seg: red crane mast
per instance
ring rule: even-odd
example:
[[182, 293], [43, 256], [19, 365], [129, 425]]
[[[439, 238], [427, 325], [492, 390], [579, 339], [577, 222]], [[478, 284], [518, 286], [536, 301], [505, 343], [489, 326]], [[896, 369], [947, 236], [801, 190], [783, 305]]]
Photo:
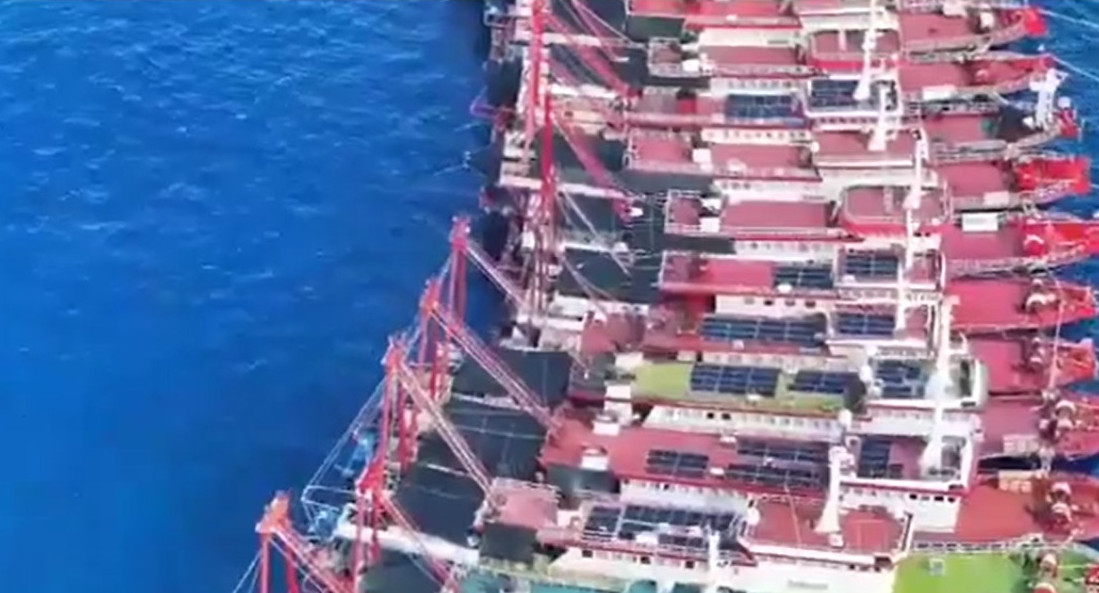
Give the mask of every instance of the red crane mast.
[[267, 506], [261, 519], [256, 526], [256, 531], [260, 536], [260, 541], [258, 586], [261, 593], [271, 593], [272, 549], [277, 550], [283, 558], [286, 572], [286, 586], [291, 593], [299, 592], [299, 572], [307, 579], [313, 581], [326, 593], [355, 593], [352, 582], [332, 568], [329, 558], [323, 558], [327, 550], [308, 541], [294, 528], [289, 516], [290, 498], [286, 492], [279, 492]]

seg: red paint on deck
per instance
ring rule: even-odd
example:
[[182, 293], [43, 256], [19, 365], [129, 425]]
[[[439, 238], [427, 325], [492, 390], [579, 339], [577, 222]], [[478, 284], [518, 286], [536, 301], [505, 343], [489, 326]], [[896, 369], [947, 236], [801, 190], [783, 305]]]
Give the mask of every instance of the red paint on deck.
[[780, 228], [801, 230], [806, 229], [824, 229], [829, 227], [832, 216], [832, 206], [827, 203], [793, 202], [771, 202], [760, 201], [734, 203], [727, 205], [721, 214], [722, 228], [743, 230], [749, 232], [754, 229], [775, 229]]
[[844, 545], [838, 550], [830, 544], [828, 535], [817, 533], [815, 527], [821, 515], [822, 505], [809, 502], [796, 503], [792, 500], [767, 500], [756, 503], [761, 516], [760, 524], [748, 533], [747, 539], [753, 543], [792, 547], [826, 549], [851, 553], [872, 554], [893, 552], [902, 549], [906, 533], [905, 525], [892, 517], [882, 509], [866, 510], [848, 510], [840, 518], [841, 533]]
[[[853, 58], [861, 59], [862, 46], [865, 35], [864, 31], [823, 31], [812, 34], [810, 42], [811, 54], [849, 54]], [[876, 41], [876, 57], [885, 58], [901, 50], [901, 39], [896, 31], [882, 30]]]
[[1025, 84], [1032, 75], [1039, 74], [1048, 69], [1048, 62], [1042, 57], [1020, 56], [1019, 59], [999, 60], [975, 60], [967, 62], [906, 63], [899, 69], [901, 87], [907, 91], [917, 91], [926, 87], [953, 86], [958, 88], [1000, 85], [1006, 83]]
[[1088, 286], [1048, 279], [1034, 278], [994, 278], [990, 279], [961, 279], [950, 282], [946, 293], [958, 297], [958, 304], [954, 310], [954, 322], [959, 330], [970, 332], [998, 332], [1016, 330], [1052, 328], [1060, 324], [1068, 324], [1092, 318], [1098, 314], [1094, 291]]
[[704, 46], [699, 49], [700, 54], [709, 58], [717, 66], [764, 65], [789, 66], [801, 64], [798, 53], [794, 48], [778, 47], [740, 46]]
[[970, 348], [974, 356], [988, 367], [990, 379], [989, 389], [993, 393], [1037, 393], [1047, 388], [1052, 367], [1056, 367], [1054, 386], [1063, 386], [1079, 381], [1094, 379], [1096, 374], [1096, 356], [1090, 340], [1077, 343], [1061, 340], [1055, 349], [1051, 339], [1034, 337], [1036, 338], [974, 338], [969, 340]]
[[[900, 31], [904, 42], [934, 41], [938, 39], [948, 38], [957, 38], [986, 33], [974, 27], [968, 15], [958, 17], [948, 16], [941, 14], [928, 12], [926, 13], [902, 13], [899, 17]], [[996, 29], [1011, 24], [1000, 14], [996, 14]]]
[[781, 10], [782, 4], [776, 0], [742, 0], [730, 1], [702, 0], [692, 3], [681, 0], [629, 0], [629, 9], [631, 13], [642, 15], [662, 15], [681, 16], [685, 15], [753, 18], [786, 16]]

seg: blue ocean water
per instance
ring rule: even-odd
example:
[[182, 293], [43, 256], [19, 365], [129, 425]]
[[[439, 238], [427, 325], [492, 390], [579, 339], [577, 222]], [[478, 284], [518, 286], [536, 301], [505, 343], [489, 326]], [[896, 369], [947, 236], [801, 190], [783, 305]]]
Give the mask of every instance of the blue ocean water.
[[[465, 108], [480, 86], [479, 6], [470, 0], [284, 0], [280, 1], [12, 0], [0, 2], [0, 404], [0, 572], [8, 589], [38, 592], [229, 591], [254, 552], [253, 521], [274, 488], [301, 486], [355, 412], [375, 380], [384, 337], [408, 320], [423, 279], [444, 257], [447, 220], [456, 212], [473, 208], [476, 179], [456, 166], [463, 151], [478, 145]], [[1073, 64], [1094, 69], [1094, 29], [1055, 20], [1052, 47]], [[1078, 77], [1068, 84], [1086, 116], [1095, 118], [1099, 83]], [[1087, 0], [1046, 4], [1085, 20], [1099, 13]], [[1096, 208], [1095, 199], [1083, 197], [1068, 206], [1083, 213]], [[1073, 273], [1094, 280], [1099, 271], [1089, 264]], [[1099, 134], [1092, 134], [1085, 147], [1099, 154]]]
[[159, 592], [229, 591], [255, 552], [254, 521], [275, 489], [301, 486], [345, 427], [377, 378], [385, 336], [409, 320], [423, 280], [446, 255], [445, 231], [453, 213], [475, 208], [477, 178], [454, 164], [479, 142], [466, 108], [481, 86], [479, 4], [469, 1], [310, 1], [13, 0], [0, 3], [0, 372], [0, 569], [6, 587], [22, 591]]

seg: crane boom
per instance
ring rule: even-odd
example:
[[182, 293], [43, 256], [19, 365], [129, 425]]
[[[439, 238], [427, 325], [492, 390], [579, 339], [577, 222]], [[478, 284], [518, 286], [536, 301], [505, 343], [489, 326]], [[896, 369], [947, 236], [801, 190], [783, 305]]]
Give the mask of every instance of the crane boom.
[[[590, 44], [579, 39], [567, 25], [549, 11], [544, 14], [546, 30], [552, 30], [566, 39], [569, 47], [576, 49], [576, 53], [584, 65], [592, 71], [610, 89], [621, 97], [625, 98], [630, 96], [631, 89], [612, 68], [606, 58], [596, 55]], [[595, 37], [599, 47], [602, 47], [602, 38]]]
[[488, 492], [491, 479], [478, 458], [472, 451], [461, 434], [445, 415], [433, 397], [426, 393], [415, 376], [405, 363], [405, 348], [397, 337], [390, 341], [389, 350], [387, 356], [389, 372], [395, 375], [394, 379], [404, 388], [418, 407], [429, 415], [438, 434], [442, 437], [470, 477], [483, 491]]
[[558, 425], [549, 411], [539, 402], [540, 398], [495, 355], [461, 320], [456, 318], [442, 306], [439, 300], [439, 286], [437, 278], [429, 281], [421, 303], [421, 315], [430, 316], [437, 323], [447, 336], [459, 345], [487, 374], [495, 379], [513, 399], [518, 408], [532, 417], [542, 426], [552, 432]]
[[385, 512], [413, 541], [419, 550], [420, 557], [426, 561], [434, 579], [442, 585], [444, 590], [452, 584], [452, 569], [448, 568], [445, 564], [434, 557], [426, 545], [419, 536], [420, 531], [413, 521], [396, 502], [383, 495], [379, 501]]
[[454, 219], [451, 235], [451, 244], [454, 254], [466, 257], [491, 280], [494, 285], [501, 290], [512, 304], [519, 307], [524, 301], [522, 290], [509, 278], [494, 265], [490, 256], [474, 241], [470, 240], [470, 219], [466, 216], [459, 216]]
[[[263, 516], [256, 526], [256, 530], [261, 536], [266, 544], [273, 540], [282, 545], [288, 561], [293, 561], [302, 566], [308, 576], [324, 588], [327, 593], [354, 593], [351, 584], [317, 561], [314, 546], [303, 538], [292, 525], [289, 516], [290, 496], [284, 492], [279, 492], [266, 507]], [[262, 554], [261, 572], [266, 580], [269, 576], [269, 550], [265, 544]], [[268, 585], [265, 579], [264, 587]]]

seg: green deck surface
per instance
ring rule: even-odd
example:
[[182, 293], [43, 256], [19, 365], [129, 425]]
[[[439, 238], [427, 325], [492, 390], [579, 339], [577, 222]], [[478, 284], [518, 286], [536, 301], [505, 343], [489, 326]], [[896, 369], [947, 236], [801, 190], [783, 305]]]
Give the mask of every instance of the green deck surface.
[[[1030, 593], [1036, 583], [1034, 572], [1025, 568], [1022, 557], [1019, 553], [1000, 552], [996, 553], [928, 555], [913, 555], [901, 562], [898, 569], [893, 593]], [[1083, 574], [1089, 562], [1083, 555], [1073, 552], [1060, 553], [1061, 568], [1058, 579], [1053, 583], [1059, 593], [1081, 593], [1083, 589], [1081, 583]], [[930, 567], [930, 558], [942, 558], [944, 569], [941, 575], [932, 574]]]
[[675, 362], [644, 364], [636, 370], [633, 390], [640, 398], [660, 399], [674, 401], [690, 401], [699, 403], [720, 402], [724, 404], [739, 403], [745, 408], [754, 408], [771, 411], [779, 411], [786, 410], [808, 412], [813, 411], [831, 413], [839, 410], [843, 404], [842, 397], [829, 394], [817, 394], [791, 391], [789, 387], [793, 380], [792, 375], [784, 374], [780, 376], [775, 397], [762, 397], [752, 400], [745, 397], [716, 393], [694, 392], [690, 391], [690, 376], [694, 363]]
[[914, 556], [903, 561], [898, 568], [894, 593], [1024, 593], [1026, 581], [1021, 565], [1005, 554], [990, 553], [966, 555], [953, 554], [940, 556], [944, 563], [943, 575], [932, 574], [928, 564], [933, 556]]
[[635, 371], [634, 389], [640, 394], [651, 397], [663, 399], [685, 399], [689, 398], [690, 376], [693, 364], [672, 362], [674, 363], [665, 363], [647, 364], [640, 367]]

